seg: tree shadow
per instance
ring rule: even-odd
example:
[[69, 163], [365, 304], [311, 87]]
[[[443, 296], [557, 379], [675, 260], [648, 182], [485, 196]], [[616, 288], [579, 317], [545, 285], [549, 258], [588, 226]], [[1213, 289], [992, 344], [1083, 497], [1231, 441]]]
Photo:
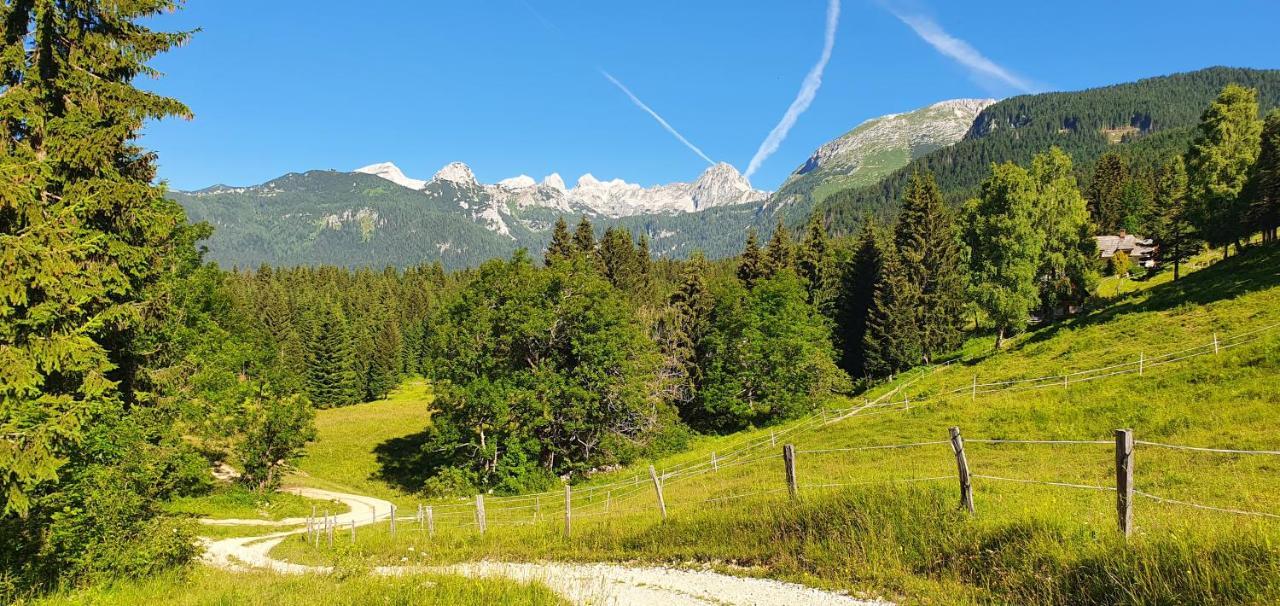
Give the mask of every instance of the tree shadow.
[[1049, 325], [1036, 331], [1020, 344], [1018, 348], [1052, 339], [1060, 330], [1081, 328], [1109, 322], [1121, 315], [1165, 311], [1187, 305], [1204, 305], [1275, 287], [1280, 285], [1280, 245], [1255, 245], [1236, 255], [1189, 274], [1176, 281], [1167, 282], [1146, 290], [1127, 293], [1101, 309]]
[[432, 436], [429, 430], [404, 436], [390, 439], [379, 444], [373, 449], [378, 465], [374, 478], [411, 493], [420, 491], [433, 470], [433, 466], [427, 463], [425, 446]]

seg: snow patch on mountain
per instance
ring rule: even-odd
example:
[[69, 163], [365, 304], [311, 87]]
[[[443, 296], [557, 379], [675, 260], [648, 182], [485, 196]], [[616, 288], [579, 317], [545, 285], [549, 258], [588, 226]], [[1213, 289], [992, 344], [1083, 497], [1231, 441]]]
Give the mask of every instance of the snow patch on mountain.
[[383, 162], [359, 168], [354, 171], [360, 173], [371, 174], [380, 177], [409, 189], [420, 190], [426, 185], [427, 181], [407, 177], [394, 163], [388, 162]]

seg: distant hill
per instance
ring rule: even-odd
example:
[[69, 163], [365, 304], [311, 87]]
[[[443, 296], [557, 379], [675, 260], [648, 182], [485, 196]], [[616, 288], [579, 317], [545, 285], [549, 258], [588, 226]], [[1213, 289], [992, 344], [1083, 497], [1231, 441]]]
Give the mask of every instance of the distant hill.
[[1234, 83], [1258, 89], [1261, 106], [1265, 109], [1280, 105], [1280, 71], [1215, 67], [1081, 91], [1024, 95], [1004, 100], [983, 109], [961, 141], [915, 159], [874, 185], [845, 189], [824, 199], [822, 207], [830, 225], [838, 231], [851, 231], [864, 214], [892, 215], [911, 172], [925, 169], [935, 174], [947, 200], [955, 205], [976, 193], [991, 164], [1007, 161], [1026, 163], [1036, 154], [1056, 144], [1073, 157], [1078, 175], [1087, 176], [1098, 158], [1111, 149], [1139, 163], [1155, 164], [1164, 157], [1186, 147], [1202, 112], [1224, 86]]

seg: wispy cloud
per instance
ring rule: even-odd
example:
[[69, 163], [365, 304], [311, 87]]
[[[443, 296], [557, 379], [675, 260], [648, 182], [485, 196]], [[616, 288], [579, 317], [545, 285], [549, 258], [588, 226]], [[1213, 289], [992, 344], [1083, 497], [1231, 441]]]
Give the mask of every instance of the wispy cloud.
[[840, 0], [829, 0], [826, 15], [826, 24], [822, 51], [818, 61], [807, 74], [797, 95], [778, 124], [768, 134], [751, 160], [745, 173], [748, 178], [777, 150], [799, 118], [811, 105], [822, 83], [823, 73], [832, 55], [840, 11]]
[[954, 60], [978, 75], [994, 79], [1022, 92], [1035, 92], [1038, 88], [1032, 83], [990, 60], [966, 41], [955, 37], [946, 32], [938, 23], [931, 18], [920, 14], [904, 14], [890, 7], [885, 7], [896, 17], [911, 28], [916, 34], [940, 53]]
[[716, 163], [686, 138], [661, 116], [639, 98], [625, 85], [604, 69], [599, 69], [600, 73], [608, 80], [626, 94], [635, 105], [649, 114], [666, 130], [683, 144], [711, 165]]

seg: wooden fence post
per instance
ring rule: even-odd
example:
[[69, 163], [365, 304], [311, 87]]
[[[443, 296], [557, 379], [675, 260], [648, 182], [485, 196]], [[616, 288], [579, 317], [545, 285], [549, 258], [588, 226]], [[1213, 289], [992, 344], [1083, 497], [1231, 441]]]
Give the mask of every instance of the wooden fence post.
[[353, 518], [350, 522], [350, 539], [352, 544], [354, 544], [356, 540], [356, 524]]
[[475, 501], [477, 526], [479, 533], [483, 535], [485, 533], [487, 526], [486, 514], [483, 494], [477, 493]]
[[774, 430], [771, 429], [770, 432], [771, 442], [771, 446], [776, 446], [776, 440]]
[[789, 494], [792, 499], [796, 499], [798, 495], [798, 489], [795, 468], [795, 453], [793, 444], [787, 444], [783, 446], [783, 456], [786, 480]]
[[426, 506], [425, 513], [428, 531], [428, 537], [434, 537], [434, 525], [433, 506]]
[[970, 475], [962, 438], [959, 427], [950, 427], [950, 438], [956, 458], [961, 494], [961, 506], [971, 514], [975, 513]]
[[391, 506], [390, 517], [390, 535], [392, 539], [394, 539], [396, 530], [396, 518], [397, 508], [394, 504]]
[[711, 453], [711, 462], [713, 471], [718, 471], [718, 463], [716, 454], [713, 450]]
[[1142, 376], [1144, 375], [1145, 367], [1145, 352], [1140, 352], [1139, 367], [1139, 375]]
[[604, 510], [607, 514], [610, 510], [611, 506], [611, 491], [606, 491], [606, 494], [604, 506]]
[[1213, 334], [1213, 346], [1215, 355], [1219, 354], [1219, 344], [1218, 337], [1216, 331]]
[[332, 547], [334, 542], [334, 532], [336, 524], [336, 516], [335, 516], [329, 520], [327, 538], [328, 543], [329, 547]]
[[657, 502], [663, 522], [667, 517], [667, 511], [663, 494], [662, 484], [653, 465], [649, 465], [649, 469], [650, 475], [656, 492]]
[[1116, 478], [1117, 500], [1117, 517], [1119, 529], [1126, 538], [1130, 536], [1132, 529], [1132, 507], [1134, 492], [1133, 474], [1134, 440], [1132, 430], [1123, 429], [1115, 431]]
[[977, 378], [977, 374], [974, 374], [973, 376], [971, 396], [971, 402], [976, 402], [977, 382], [978, 384]]
[[533, 517], [535, 522], [539, 520], [540, 516], [540, 497], [535, 496]]
[[571, 486], [566, 481], [565, 488], [565, 508], [564, 527], [565, 537], [568, 538], [571, 536]]

